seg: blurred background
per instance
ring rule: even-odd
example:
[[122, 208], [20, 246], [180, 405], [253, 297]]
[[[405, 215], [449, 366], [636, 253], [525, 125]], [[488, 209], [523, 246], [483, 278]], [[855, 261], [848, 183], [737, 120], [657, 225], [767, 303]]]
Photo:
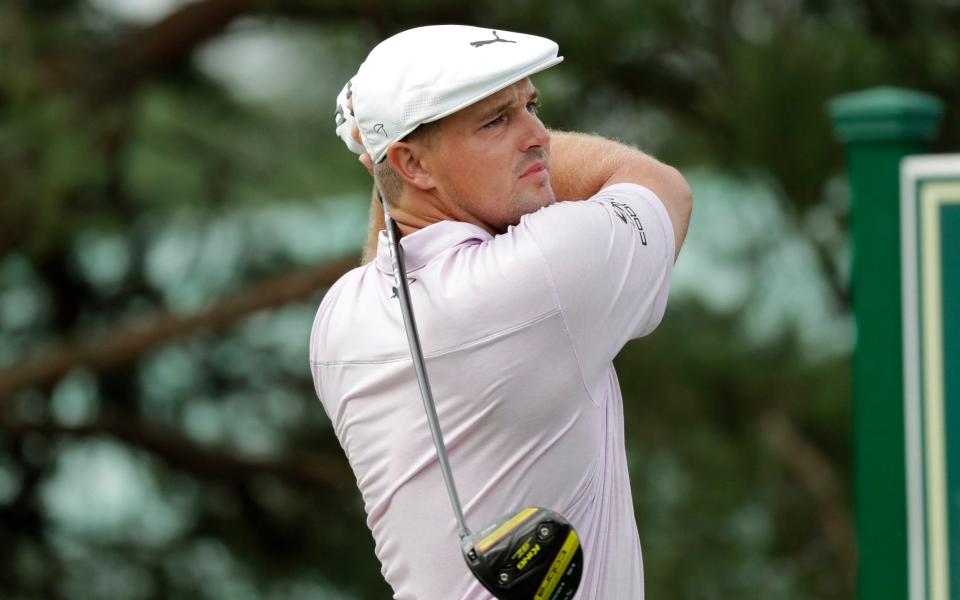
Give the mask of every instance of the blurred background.
[[[306, 361], [312, 316], [327, 286], [359, 260], [369, 200], [370, 178], [333, 133], [334, 96], [377, 41], [405, 28], [432, 23], [464, 23], [542, 35], [558, 40], [565, 62], [533, 79], [545, 99], [541, 117], [552, 128], [595, 132], [627, 141], [682, 169], [694, 189], [696, 211], [676, 269], [671, 304], [657, 333], [628, 345], [616, 362], [623, 389], [631, 476], [649, 598], [853, 598], [855, 570], [850, 473], [850, 356], [854, 340], [849, 295], [848, 191], [842, 147], [833, 137], [825, 105], [835, 94], [887, 83], [931, 92], [953, 107], [960, 101], [960, 3], [955, 0], [696, 0], [492, 1], [483, 3], [286, 0], [0, 0], [0, 599], [388, 599], [352, 474], [314, 391]], [[959, 115], [948, 109], [935, 152], [960, 146]]]

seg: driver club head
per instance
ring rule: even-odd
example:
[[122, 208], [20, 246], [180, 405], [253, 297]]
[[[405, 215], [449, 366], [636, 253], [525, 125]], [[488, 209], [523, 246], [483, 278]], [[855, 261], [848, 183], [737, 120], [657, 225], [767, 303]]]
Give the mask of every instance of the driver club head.
[[468, 566], [478, 580], [499, 600], [571, 600], [579, 587], [583, 569], [583, 554], [579, 539], [572, 525], [559, 514], [543, 508], [533, 507], [505, 515], [477, 533], [463, 538], [463, 553]]

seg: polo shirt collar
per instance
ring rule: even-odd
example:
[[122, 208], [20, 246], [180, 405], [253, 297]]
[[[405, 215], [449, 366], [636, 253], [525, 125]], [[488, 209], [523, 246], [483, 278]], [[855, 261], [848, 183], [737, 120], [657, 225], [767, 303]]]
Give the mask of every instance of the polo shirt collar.
[[[404, 254], [406, 272], [411, 272], [424, 266], [435, 257], [444, 251], [472, 240], [480, 243], [492, 239], [492, 235], [480, 227], [470, 223], [446, 220], [437, 222], [403, 237], [400, 241]], [[380, 230], [378, 240], [378, 248], [375, 262], [378, 269], [387, 274], [392, 274], [393, 270], [389, 252], [389, 242], [385, 230]]]

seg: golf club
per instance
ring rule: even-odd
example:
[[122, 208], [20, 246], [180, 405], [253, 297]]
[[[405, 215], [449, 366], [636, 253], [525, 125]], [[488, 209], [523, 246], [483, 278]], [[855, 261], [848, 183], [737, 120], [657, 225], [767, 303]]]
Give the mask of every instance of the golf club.
[[400, 301], [403, 320], [417, 378], [433, 441], [435, 445], [443, 478], [457, 522], [463, 555], [468, 567], [484, 587], [499, 600], [571, 600], [578, 589], [582, 575], [584, 560], [579, 538], [572, 525], [562, 516], [545, 508], [529, 507], [504, 515], [475, 534], [468, 529], [451, 470], [440, 428], [411, 303], [398, 226], [389, 213], [387, 205], [378, 189], [378, 196], [383, 207], [394, 278], [394, 294]]

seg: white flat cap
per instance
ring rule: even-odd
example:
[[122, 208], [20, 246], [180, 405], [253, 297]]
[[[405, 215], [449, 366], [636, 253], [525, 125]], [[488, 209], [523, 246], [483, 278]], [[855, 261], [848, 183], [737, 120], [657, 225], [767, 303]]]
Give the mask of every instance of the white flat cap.
[[[385, 40], [373, 49], [354, 77], [341, 94], [340, 100], [352, 94], [353, 111], [365, 149], [375, 163], [383, 160], [390, 144], [401, 139], [422, 124], [438, 120], [479, 101], [527, 77], [563, 61], [557, 44], [546, 38], [520, 33], [458, 25], [440, 25], [416, 28], [399, 33]], [[338, 127], [343, 123], [342, 108], [338, 107]]]

